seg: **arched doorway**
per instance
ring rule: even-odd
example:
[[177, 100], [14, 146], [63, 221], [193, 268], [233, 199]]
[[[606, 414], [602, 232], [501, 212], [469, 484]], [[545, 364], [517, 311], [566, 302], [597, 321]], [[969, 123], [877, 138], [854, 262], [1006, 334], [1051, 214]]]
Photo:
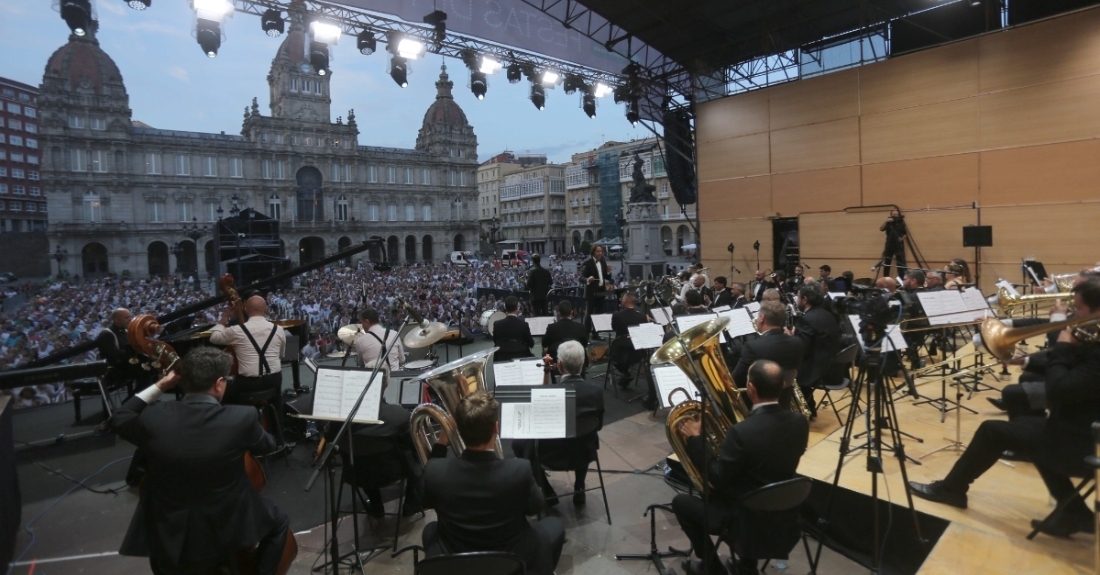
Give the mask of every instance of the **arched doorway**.
[[168, 274], [170, 270], [168, 246], [164, 242], [158, 241], [154, 241], [147, 247], [148, 263], [148, 272], [151, 276]]
[[323, 179], [320, 170], [311, 166], [307, 166], [298, 170], [296, 174], [296, 181], [298, 186], [297, 195], [297, 221], [325, 221], [322, 188]]
[[453, 251], [465, 251], [465, 239], [463, 234], [458, 234], [454, 237], [453, 246], [454, 244]]
[[591, 230], [586, 230], [584, 234], [584, 241], [591, 243], [594, 239], [594, 238], [593, 234]]
[[602, 228], [598, 228], [596, 232], [596, 240], [603, 239], [604, 235], [603, 236]]
[[399, 248], [399, 240], [397, 236], [390, 236], [387, 241], [388, 260], [391, 264], [398, 262]]
[[661, 231], [661, 238], [663, 251], [666, 256], [672, 256], [672, 229], [668, 226], [662, 226]]
[[423, 245], [422, 246], [423, 261], [430, 263], [433, 261], [433, 240], [431, 235], [425, 235], [422, 241]]
[[212, 277], [216, 275], [216, 267], [217, 263], [215, 257], [214, 244], [213, 240], [208, 240], [205, 244], [204, 250], [205, 262], [205, 269], [208, 275]]
[[574, 230], [572, 234], [572, 253], [579, 253], [582, 240], [582, 236], [578, 230]]
[[106, 247], [99, 243], [89, 243], [83, 247], [81, 251], [82, 259], [82, 269], [85, 277], [95, 277], [108, 272], [108, 253]]
[[177, 255], [177, 268], [180, 273], [186, 275], [191, 275], [197, 273], [198, 267], [196, 246], [194, 242], [189, 240], [184, 240], [179, 243], [179, 252]]
[[382, 240], [384, 239], [379, 236], [371, 236], [369, 239], [373, 241], [368, 249], [368, 257], [371, 262], [381, 262], [383, 259], [383, 247]]
[[410, 263], [416, 261], [416, 240], [414, 236], [410, 235], [405, 238], [405, 260]]
[[299, 243], [299, 265], [304, 265], [315, 261], [324, 257], [324, 243], [321, 238], [314, 236], [302, 238]]
[[[342, 251], [351, 247], [351, 239], [345, 236], [338, 239], [338, 251]], [[349, 258], [345, 258], [340, 261], [342, 266], [349, 267], [351, 263]]]
[[676, 247], [675, 254], [679, 256], [682, 252], [682, 246], [687, 243], [688, 229], [686, 225], [681, 225], [677, 227], [676, 238]]

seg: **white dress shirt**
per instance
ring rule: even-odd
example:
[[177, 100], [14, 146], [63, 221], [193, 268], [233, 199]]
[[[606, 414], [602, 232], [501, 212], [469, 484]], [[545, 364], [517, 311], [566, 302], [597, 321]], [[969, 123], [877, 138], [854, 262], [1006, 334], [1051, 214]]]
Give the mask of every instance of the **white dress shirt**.
[[[238, 375], [249, 377], [261, 376], [261, 367], [257, 351], [244, 333], [241, 326], [226, 327], [220, 324], [213, 326], [210, 342], [216, 345], [227, 345], [232, 346], [238, 362]], [[265, 357], [272, 373], [279, 373], [281, 369], [281, 360], [286, 338], [285, 331], [261, 316], [252, 316], [244, 324], [256, 342], [256, 346], [263, 347], [273, 328], [277, 331], [265, 352]]]
[[[383, 353], [384, 348], [380, 340], [385, 341], [386, 348], [390, 346], [399, 335], [398, 331], [391, 329], [387, 338], [385, 327], [375, 323], [366, 333], [360, 333], [354, 341], [353, 347], [360, 359], [361, 365], [370, 365]], [[391, 349], [387, 359], [391, 370], [399, 370], [404, 353], [402, 342], [397, 342]]]

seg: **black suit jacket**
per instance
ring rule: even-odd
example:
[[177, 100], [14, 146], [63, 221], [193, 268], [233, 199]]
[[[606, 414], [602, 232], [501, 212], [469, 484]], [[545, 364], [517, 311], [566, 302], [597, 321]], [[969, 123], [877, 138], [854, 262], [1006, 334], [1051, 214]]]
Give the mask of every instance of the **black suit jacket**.
[[1085, 456], [1095, 454], [1091, 434], [1091, 423], [1100, 420], [1100, 344], [1080, 344], [1058, 343], [1050, 350], [1050, 357], [1046, 371], [1046, 394], [1049, 413], [1042, 432], [1042, 447], [1041, 452], [1043, 459], [1054, 464], [1059, 472], [1067, 474], [1080, 474], [1086, 471], [1082, 461]]
[[737, 297], [732, 303], [730, 308], [735, 309], [743, 308], [748, 303], [744, 295]]
[[589, 342], [588, 337], [588, 331], [583, 324], [574, 321], [570, 319], [561, 319], [549, 325], [542, 339], [542, 346], [546, 353], [550, 353], [551, 357], [556, 358], [558, 346], [566, 341], [573, 340], [578, 342], [586, 349]]
[[757, 282], [754, 286], [752, 294], [753, 296], [753, 301], [760, 302], [764, 291], [771, 288], [775, 288], [779, 287], [775, 283], [765, 280]]
[[262, 428], [257, 409], [250, 407], [219, 404], [212, 395], [196, 394], [186, 396], [180, 401], [166, 401], [148, 405], [137, 395], [126, 401], [110, 420], [111, 427], [122, 437], [140, 448], [148, 457], [148, 473], [131, 523], [120, 550], [121, 555], [146, 556], [155, 555], [159, 560], [177, 569], [201, 572], [225, 559], [241, 548], [253, 545], [278, 525], [277, 521], [258, 493], [254, 491], [245, 472], [243, 457], [246, 450], [258, 455], [274, 452], [276, 440]]
[[629, 335], [628, 327], [640, 325], [647, 322], [645, 313], [636, 308], [625, 308], [615, 312], [612, 316], [612, 328], [618, 337], [624, 337]]
[[[379, 405], [379, 419], [383, 424], [354, 424], [352, 431], [353, 452], [348, 452], [345, 441], [341, 443], [341, 455], [350, 465], [350, 454], [355, 456], [355, 476], [359, 485], [370, 485], [381, 481], [386, 478], [399, 477], [403, 474], [414, 479], [419, 477], [422, 467], [416, 459], [415, 450], [409, 428], [410, 412], [401, 406], [383, 402]], [[338, 427], [334, 425], [328, 427], [334, 434]], [[392, 448], [397, 448], [397, 458], [393, 457]]]
[[718, 292], [713, 298], [712, 302], [709, 307], [712, 309], [717, 307], [728, 306], [732, 307], [735, 302], [731, 291], [727, 288]]
[[747, 342], [743, 345], [740, 358], [732, 373], [734, 380], [740, 388], [746, 389], [747, 373], [752, 363], [757, 360], [764, 359], [774, 361], [784, 370], [798, 370], [802, 361], [804, 345], [802, 339], [794, 336], [787, 336], [780, 327], [769, 331], [758, 338]]
[[802, 340], [804, 348], [802, 362], [798, 370], [798, 382], [801, 387], [806, 387], [823, 384], [832, 362], [839, 350], [840, 342], [839, 324], [833, 315], [821, 307], [814, 307], [801, 315], [795, 325], [795, 336]]
[[527, 288], [531, 294], [532, 300], [545, 300], [548, 292], [551, 288], [553, 284], [553, 279], [550, 271], [540, 266], [535, 266], [530, 270], [527, 282]]
[[576, 391], [576, 416], [579, 420], [583, 416], [591, 414], [598, 416], [599, 422], [596, 432], [572, 438], [539, 440], [539, 458], [541, 463], [555, 469], [574, 469], [595, 460], [599, 444], [598, 431], [602, 429], [605, 407], [602, 387], [587, 381], [578, 376], [566, 376], [561, 379], [560, 384], [573, 384]]
[[519, 358], [532, 357], [530, 350], [534, 345], [534, 341], [529, 325], [522, 319], [517, 316], [509, 315], [494, 324], [493, 336], [494, 344], [501, 349], [495, 353], [495, 359], [503, 361]]
[[[599, 276], [597, 272], [597, 261], [590, 257], [583, 263], [581, 271], [581, 280], [585, 285], [585, 298], [590, 298], [602, 296], [606, 293], [603, 285], [599, 283]], [[602, 259], [598, 263], [602, 270], [604, 282], [612, 282], [607, 263]], [[587, 281], [590, 278], [597, 278], [592, 282]]]
[[524, 516], [540, 512], [546, 501], [533, 476], [530, 463], [522, 459], [501, 459], [493, 452], [467, 451], [459, 458], [448, 458], [446, 449], [437, 444], [423, 474], [423, 503], [426, 508], [435, 508], [438, 520], [438, 542], [424, 541], [428, 546], [427, 555], [481, 551], [501, 551], [517, 553], [527, 561], [528, 572], [550, 575], [554, 566], [532, 565], [531, 549], [536, 546], [537, 535]]

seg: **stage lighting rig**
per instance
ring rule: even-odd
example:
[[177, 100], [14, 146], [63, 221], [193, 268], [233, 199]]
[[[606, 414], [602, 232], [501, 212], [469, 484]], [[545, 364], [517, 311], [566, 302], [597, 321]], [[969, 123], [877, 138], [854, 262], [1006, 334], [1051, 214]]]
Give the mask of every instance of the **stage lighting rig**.
[[446, 37], [446, 26], [447, 14], [440, 10], [435, 10], [424, 17], [423, 21], [433, 27], [433, 42], [437, 50], [441, 47]]
[[639, 100], [635, 97], [629, 101], [626, 113], [626, 119], [634, 126], [636, 126], [640, 119], [639, 106]]
[[92, 12], [92, 7], [89, 0], [61, 0], [59, 4], [54, 5], [74, 35], [82, 37], [86, 35], [94, 20]]
[[545, 109], [545, 102], [546, 98], [545, 89], [540, 83], [535, 82], [531, 84], [530, 99], [536, 108], [541, 111]]
[[481, 56], [480, 72], [489, 75], [493, 74], [502, 69], [502, 64], [497, 60], [487, 55]]
[[510, 84], [515, 84], [520, 82], [522, 78], [522, 73], [520, 65], [517, 63], [512, 63], [507, 67], [506, 76]]
[[586, 90], [582, 97], [582, 108], [583, 110], [589, 118], [595, 118], [596, 114], [596, 97], [593, 91]]
[[210, 58], [216, 58], [221, 42], [221, 35], [220, 24], [216, 21], [199, 18], [196, 23], [196, 40], [205, 54]]
[[574, 74], [570, 74], [565, 77], [563, 87], [566, 94], [573, 94], [578, 90], [583, 90], [586, 88], [584, 79], [577, 75]]
[[366, 55], [370, 55], [374, 53], [377, 47], [376, 39], [373, 33], [367, 30], [364, 30], [357, 35], [357, 47], [361, 54]]
[[343, 31], [337, 23], [327, 20], [315, 20], [310, 23], [310, 29], [313, 41], [329, 45], [337, 45]]
[[285, 32], [285, 21], [279, 10], [269, 9], [261, 16], [261, 26], [263, 31], [270, 37], [277, 37]]
[[127, 5], [132, 9], [139, 11], [145, 10], [150, 7], [152, 0], [127, 0]]
[[478, 100], [483, 100], [487, 91], [487, 78], [485, 73], [479, 70], [471, 71], [470, 88], [472, 92]]
[[398, 32], [389, 32], [387, 35], [387, 49], [390, 53], [408, 60], [413, 60], [417, 59], [426, 51], [426, 47], [422, 42]]
[[390, 68], [390, 77], [402, 88], [407, 87], [408, 64], [406, 59], [398, 55], [394, 55], [391, 59]]
[[327, 75], [329, 67], [329, 47], [324, 43], [313, 40], [310, 44], [310, 63], [319, 76], [323, 76]]
[[601, 98], [605, 97], [610, 94], [614, 90], [609, 86], [601, 82], [597, 82], [594, 88], [594, 93], [593, 95], [597, 98]]
[[551, 69], [545, 69], [541, 76], [541, 82], [544, 86], [551, 87], [557, 84], [561, 79], [561, 75], [558, 71]]

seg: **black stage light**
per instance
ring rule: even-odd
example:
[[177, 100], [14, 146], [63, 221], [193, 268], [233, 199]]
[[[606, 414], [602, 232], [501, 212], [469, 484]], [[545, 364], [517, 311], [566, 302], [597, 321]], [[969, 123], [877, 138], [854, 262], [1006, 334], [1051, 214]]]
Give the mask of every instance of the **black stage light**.
[[518, 83], [522, 78], [522, 74], [520, 66], [518, 63], [512, 63], [507, 67], [506, 74], [508, 81], [512, 84]]
[[317, 41], [311, 41], [310, 46], [310, 62], [316, 72], [322, 76], [326, 75], [329, 67], [329, 54], [328, 45]]
[[270, 9], [265, 11], [261, 18], [262, 30], [270, 37], [277, 37], [284, 33], [285, 29], [285, 22], [279, 10]]
[[584, 89], [585, 85], [584, 81], [581, 77], [571, 74], [565, 77], [563, 87], [566, 94], [573, 94], [579, 89]]
[[536, 82], [537, 83], [532, 83], [530, 95], [530, 99], [536, 108], [541, 111], [545, 109], [545, 89], [541, 84]]
[[596, 99], [594, 93], [586, 90], [582, 100], [582, 108], [589, 118], [595, 118], [596, 114]]
[[82, 36], [86, 35], [91, 22], [91, 6], [89, 0], [62, 0], [60, 7], [60, 12], [61, 16], [76, 36]]
[[463, 50], [460, 55], [461, 58], [464, 64], [469, 70], [474, 71], [479, 69], [477, 56], [472, 50]]
[[483, 100], [487, 90], [487, 79], [486, 74], [478, 70], [476, 70], [471, 72], [470, 87], [472, 92], [478, 100]]
[[427, 24], [432, 25], [434, 30], [433, 40], [437, 48], [441, 46], [446, 37], [446, 26], [447, 14], [440, 10], [436, 10], [425, 16], [423, 21]]
[[408, 71], [407, 66], [407, 60], [404, 58], [396, 55], [391, 58], [390, 74], [392, 79], [402, 88], [407, 87], [407, 75]]
[[196, 38], [198, 43], [206, 55], [211, 58], [216, 57], [221, 41], [220, 37], [221, 33], [219, 23], [215, 21], [199, 18], [196, 25]]
[[613, 92], [613, 98], [615, 103], [618, 104], [625, 102], [630, 98], [630, 90], [627, 85], [623, 85], [615, 88]]
[[138, 11], [142, 11], [150, 7], [152, 0], [127, 0], [127, 5], [131, 8]]
[[640, 119], [639, 108], [639, 103], [637, 98], [632, 98], [629, 103], [626, 114], [626, 119], [634, 126], [636, 126]]
[[372, 55], [376, 49], [376, 39], [372, 32], [364, 30], [357, 36], [357, 49], [364, 55]]

